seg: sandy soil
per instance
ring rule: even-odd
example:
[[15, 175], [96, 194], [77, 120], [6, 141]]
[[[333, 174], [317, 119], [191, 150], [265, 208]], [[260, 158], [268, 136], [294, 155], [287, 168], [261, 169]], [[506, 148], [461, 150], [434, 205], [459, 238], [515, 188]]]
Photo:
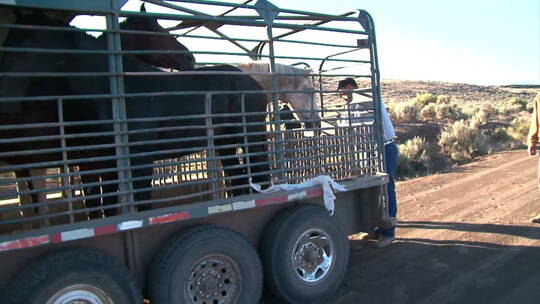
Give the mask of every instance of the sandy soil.
[[[447, 173], [418, 178], [398, 183], [398, 217], [397, 242], [385, 248], [377, 250], [370, 241], [351, 240], [351, 257], [349, 270], [345, 282], [330, 304], [385, 303], [540, 303], [540, 225], [529, 222], [529, 218], [540, 211], [540, 193], [537, 188], [536, 176], [537, 158], [528, 156], [524, 150], [501, 153], [453, 170]], [[268, 299], [263, 303], [280, 303]]]

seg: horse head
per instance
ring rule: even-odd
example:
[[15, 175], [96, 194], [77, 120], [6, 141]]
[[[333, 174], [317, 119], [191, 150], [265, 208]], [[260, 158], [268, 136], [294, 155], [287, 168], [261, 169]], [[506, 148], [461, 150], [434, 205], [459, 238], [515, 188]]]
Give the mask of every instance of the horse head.
[[[143, 54], [138, 57], [151, 65], [163, 68], [172, 68], [178, 70], [193, 70], [195, 63], [195, 58], [189, 51], [189, 49], [182, 44], [172, 35], [157, 22], [157, 18], [149, 16], [131, 16], [119, 25], [122, 30], [150, 32], [148, 33], [123, 33], [121, 37], [122, 47], [125, 50], [181, 51], [185, 53], [177, 54], [166, 53], [158, 54]], [[143, 3], [140, 8], [141, 12], [147, 12]]]
[[320, 115], [320, 107], [315, 98], [315, 91], [312, 77], [309, 76], [309, 70], [306, 71], [302, 70], [296, 78], [294, 90], [299, 92], [297, 93], [288, 93], [286, 99], [296, 112], [300, 120], [302, 120], [307, 128], [315, 128], [319, 126], [321, 118]]

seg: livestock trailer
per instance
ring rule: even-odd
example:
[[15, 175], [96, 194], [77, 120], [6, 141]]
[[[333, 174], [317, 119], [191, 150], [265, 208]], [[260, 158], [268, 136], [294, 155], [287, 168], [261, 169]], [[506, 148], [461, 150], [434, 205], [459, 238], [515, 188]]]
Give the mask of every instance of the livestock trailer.
[[[232, 3], [206, 0], [143, 1], [99, 0], [88, 1], [0, 0], [1, 31], [0, 88], [0, 283], [2, 303], [142, 303], [144, 298], [155, 303], [259, 303], [264, 283], [279, 300], [289, 303], [330, 302], [348, 270], [348, 235], [372, 230], [387, 221], [385, 186], [388, 180], [383, 161], [381, 127], [378, 109], [381, 102], [374, 22], [364, 9], [337, 15], [283, 9], [265, 0]], [[359, 107], [350, 107], [336, 95], [337, 81], [345, 77], [357, 78]]]

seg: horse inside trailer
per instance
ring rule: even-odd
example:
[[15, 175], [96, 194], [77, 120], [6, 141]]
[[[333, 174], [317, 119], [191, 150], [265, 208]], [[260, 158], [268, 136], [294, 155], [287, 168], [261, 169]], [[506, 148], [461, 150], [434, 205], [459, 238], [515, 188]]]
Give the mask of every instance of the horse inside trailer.
[[[215, 144], [219, 153], [224, 157], [237, 154], [237, 150], [226, 145], [242, 145], [245, 137], [250, 150], [259, 154], [248, 157], [255, 165], [250, 168], [253, 172], [268, 172], [264, 149], [264, 114], [266, 107], [265, 95], [255, 92], [263, 90], [252, 78], [242, 75], [229, 76], [211, 75], [200, 75], [190, 76], [170, 74], [159, 79], [141, 76], [125, 77], [125, 89], [127, 93], [162, 91], [206, 92], [219, 91], [228, 93], [208, 95], [204, 93], [173, 96], [157, 96], [150, 99], [137, 97], [127, 99], [127, 119], [133, 119], [129, 124], [131, 130], [182, 128], [181, 132], [175, 131], [147, 132], [135, 131], [129, 137], [132, 142], [160, 141], [176, 138], [176, 142], [155, 145], [135, 144], [130, 147], [130, 153], [137, 155], [163, 150], [186, 149], [191, 153], [207, 145], [207, 140], [195, 140], [206, 135], [206, 123], [200, 115], [210, 112], [230, 115], [212, 119], [212, 124], [221, 126], [213, 129], [215, 135], [227, 137], [215, 139]], [[4, 56], [1, 66], [3, 72], [27, 73], [36, 69], [49, 73], [100, 73], [106, 65], [105, 56], [89, 55], [83, 57], [60, 54], [51, 54], [46, 57], [12, 52]], [[91, 83], [72, 77], [61, 81], [45, 78], [38, 81], [26, 78], [4, 78], [0, 83], [0, 87], [6, 96], [105, 94], [109, 91], [106, 79], [94, 78]], [[91, 50], [98, 50], [103, 47], [102, 41], [82, 33], [49, 31], [33, 35], [22, 35], [25, 31], [11, 30], [4, 45], [12, 47], [24, 46], [33, 47], [47, 46], [59, 49], [81, 48]], [[62, 109], [64, 121], [105, 121], [113, 119], [108, 100], [90, 99], [74, 103], [64, 102]], [[134, 183], [136, 204], [150, 199], [148, 190], [152, 179], [152, 167], [146, 165], [155, 160], [188, 154], [188, 152], [170, 153], [160, 153], [156, 156], [138, 156], [131, 159], [132, 164], [139, 169], [131, 170], [131, 175], [138, 179]], [[59, 114], [56, 102], [41, 102], [39, 111], [32, 105], [24, 104], [22, 109], [18, 106], [12, 108], [9, 103], [4, 109], [5, 113], [20, 114], [22, 110], [29, 115], [13, 115], [3, 120], [4, 124], [21, 124], [21, 118], [50, 123], [56, 121]], [[112, 194], [117, 191], [113, 182], [117, 179], [116, 173], [110, 171], [105, 173], [81, 175], [83, 182], [93, 183], [100, 179], [106, 184], [99, 190], [110, 193], [103, 202], [106, 215], [114, 215], [116, 210], [112, 208], [117, 202]], [[111, 137], [91, 138], [78, 137], [65, 143], [73, 149], [84, 146], [111, 145], [113, 141]], [[159, 71], [134, 56], [125, 56], [123, 61], [126, 71], [146, 73]], [[30, 25], [61, 26], [58, 22], [42, 15], [32, 15], [18, 20], [16, 24]], [[73, 127], [65, 131], [70, 134], [112, 132], [112, 126], [104, 124]], [[61, 147], [58, 142], [47, 141], [35, 148], [24, 142], [24, 146], [4, 146], [5, 151], [16, 151], [25, 149], [53, 149]], [[82, 171], [98, 168], [111, 168], [115, 166], [114, 160], [76, 163]], [[232, 184], [247, 184], [243, 168], [226, 168], [225, 172], [232, 178]], [[34, 162], [60, 160], [62, 156], [58, 152], [46, 156], [34, 155]], [[89, 150], [67, 153], [70, 159], [90, 158]], [[14, 164], [22, 164], [28, 159], [13, 155], [2, 160]], [[91, 153], [105, 157], [115, 154], [111, 149], [102, 149]], [[234, 67], [217, 66], [203, 69], [209, 71], [229, 70], [240, 71]], [[155, 117], [174, 117], [168, 121], [147, 122], [141, 120]], [[247, 126], [246, 131], [239, 125], [243, 120], [253, 124], [260, 121], [259, 125]], [[263, 182], [269, 180], [262, 173], [254, 177], [254, 181]], [[99, 203], [87, 199], [88, 208], [99, 208]], [[19, 137], [23, 134], [6, 132], [3, 136], [7, 138]], [[92, 196], [92, 187], [84, 190]], [[51, 135], [47, 133], [31, 136]], [[234, 94], [235, 90], [243, 93]]]

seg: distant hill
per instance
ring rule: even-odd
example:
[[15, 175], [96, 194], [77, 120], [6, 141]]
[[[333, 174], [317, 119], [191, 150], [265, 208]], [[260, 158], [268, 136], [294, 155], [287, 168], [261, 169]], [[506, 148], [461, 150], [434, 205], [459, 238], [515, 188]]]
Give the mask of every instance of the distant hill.
[[[454, 83], [431, 81], [415, 81], [405, 80], [383, 79], [381, 89], [384, 102], [397, 102], [406, 101], [413, 98], [418, 94], [425, 93], [429, 93], [437, 95], [447, 95], [454, 101], [470, 103], [469, 102], [487, 103], [504, 102], [513, 97], [530, 100], [538, 93], [540, 93], [540, 85], [522, 85], [500, 86], [486, 86], [458, 83]], [[334, 91], [340, 78], [325, 78], [324, 83], [325, 88]], [[368, 85], [367, 80], [361, 79], [357, 79], [359, 86], [364, 87]], [[337, 97], [329, 96], [329, 103], [339, 102]]]
[[536, 85], [522, 84], [515, 84], [513, 85], [509, 85], [503, 86], [501, 87], [512, 88], [523, 88], [536, 89], [540, 89], [540, 85]]
[[383, 99], [396, 102], [403, 101], [416, 97], [416, 93], [429, 93], [437, 95], [446, 95], [450, 96], [452, 100], [466, 102], [502, 102], [514, 97], [526, 99], [530, 99], [540, 92], [540, 86], [484, 86], [468, 84], [439, 82], [423, 81], [387, 80], [382, 80], [382, 91]]

